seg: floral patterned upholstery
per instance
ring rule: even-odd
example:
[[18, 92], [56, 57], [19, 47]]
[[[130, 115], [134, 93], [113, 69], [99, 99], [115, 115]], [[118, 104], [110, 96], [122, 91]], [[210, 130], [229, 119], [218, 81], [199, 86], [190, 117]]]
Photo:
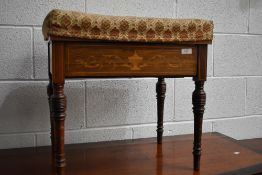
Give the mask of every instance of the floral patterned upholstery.
[[138, 17], [126, 16], [112, 16], [93, 14], [84, 13], [71, 11], [59, 10], [56, 9], [51, 11], [46, 17], [43, 24], [43, 29], [42, 27], [44, 38], [47, 40], [49, 36], [53, 36], [71, 38], [75, 38], [93, 40], [122, 41], [149, 42], [174, 42], [197, 41], [211, 41], [213, 38], [213, 22], [209, 20], [195, 19], [181, 19], [159, 18]]

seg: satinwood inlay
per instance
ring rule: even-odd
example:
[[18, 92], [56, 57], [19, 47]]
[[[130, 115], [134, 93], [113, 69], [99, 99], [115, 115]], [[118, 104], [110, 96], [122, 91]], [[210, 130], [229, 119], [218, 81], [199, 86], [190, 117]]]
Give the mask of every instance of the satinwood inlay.
[[136, 51], [135, 51], [133, 55], [128, 57], [129, 62], [131, 63], [132, 67], [130, 67], [130, 70], [135, 70], [133, 71], [140, 70], [141, 70], [141, 67], [140, 66], [143, 61], [143, 57], [139, 56]]
[[181, 47], [176, 47], [172, 46], [166, 48], [162, 48], [157, 46], [152, 47], [140, 46], [132, 46], [127, 48], [120, 45], [112, 45], [108, 46], [104, 45], [96, 46], [98, 45], [89, 45], [77, 47], [77, 49], [75, 45], [69, 45], [66, 50], [66, 77], [79, 76], [122, 76], [126, 75], [143, 76], [154, 76], [158, 74], [175, 75], [188, 76], [192, 76], [196, 74], [197, 57], [196, 56], [196, 48], [192, 47], [192, 54], [185, 55], [181, 53]]

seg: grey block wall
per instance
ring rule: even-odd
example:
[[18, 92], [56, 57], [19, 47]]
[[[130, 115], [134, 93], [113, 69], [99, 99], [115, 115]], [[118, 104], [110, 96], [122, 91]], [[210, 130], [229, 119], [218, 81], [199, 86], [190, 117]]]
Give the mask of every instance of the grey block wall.
[[[236, 139], [244, 139], [262, 137], [262, 4], [261, 0], [157, 0], [112, 0], [108, 1], [98, 0], [59, 0], [55, 1], [37, 0], [0, 0], [0, 7], [0, 149], [49, 145], [49, 115], [46, 91], [47, 79], [47, 45], [43, 40], [41, 29], [42, 22], [46, 14], [53, 8], [57, 8], [112, 15], [127, 15], [176, 18], [203, 18], [215, 20], [215, 35], [213, 45], [209, 45], [208, 62], [208, 80], [205, 87], [207, 94], [207, 102], [204, 125], [204, 132], [220, 132]], [[152, 137], [156, 136], [156, 119], [155, 78], [145, 79], [90, 79], [68, 80], [66, 84], [66, 93], [68, 97], [68, 114], [66, 122], [66, 143], [79, 143]], [[167, 79], [167, 95], [165, 105], [165, 135], [176, 135], [193, 133], [193, 121], [191, 95], [194, 87], [192, 79]]]

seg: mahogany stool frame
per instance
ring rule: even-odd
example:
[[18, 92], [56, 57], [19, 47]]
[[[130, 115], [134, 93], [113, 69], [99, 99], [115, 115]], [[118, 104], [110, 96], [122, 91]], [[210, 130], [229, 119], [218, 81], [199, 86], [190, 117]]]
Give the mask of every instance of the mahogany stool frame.
[[207, 74], [207, 46], [212, 41], [190, 42], [164, 43], [147, 43], [125, 42], [110, 42], [89, 40], [85, 40], [50, 36], [48, 44], [48, 62], [49, 82], [47, 89], [50, 111], [52, 152], [52, 155], [58, 174], [63, 174], [65, 165], [66, 165], [64, 143], [64, 125], [66, 114], [66, 97], [64, 93], [64, 84], [66, 78], [76, 78], [83, 77], [87, 78], [128, 77], [157, 77], [158, 81], [156, 85], [157, 101], [157, 143], [162, 145], [163, 125], [163, 115], [166, 86], [164, 78], [171, 78], [192, 77], [195, 84], [195, 88], [192, 97], [194, 120], [193, 164], [194, 170], [200, 170], [201, 145], [202, 123], [206, 100], [206, 95], [204, 89], [204, 84]]

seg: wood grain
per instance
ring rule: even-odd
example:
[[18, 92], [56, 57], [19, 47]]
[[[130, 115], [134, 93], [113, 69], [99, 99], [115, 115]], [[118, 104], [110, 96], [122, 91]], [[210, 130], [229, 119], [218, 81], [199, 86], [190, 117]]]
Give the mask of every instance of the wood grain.
[[[81, 144], [66, 145], [67, 157], [67, 165], [65, 175], [143, 175], [253, 175], [262, 172], [262, 148], [256, 145], [262, 145], [262, 140], [251, 140], [245, 141], [249, 148], [241, 144], [237, 141], [219, 134], [213, 134], [203, 134], [203, 145], [205, 148], [203, 152], [201, 170], [198, 172], [193, 171], [191, 149], [193, 139], [193, 135], [176, 136], [168, 137], [163, 137], [163, 144], [157, 145], [156, 138], [108, 142]], [[7, 175], [56, 175], [51, 168], [50, 154], [51, 150], [50, 147], [39, 147], [37, 148], [28, 148], [4, 150], [0, 150], [0, 174]], [[240, 154], [234, 154], [237, 150]], [[258, 152], [252, 151], [256, 149]]]
[[[66, 77], [115, 77], [135, 76], [144, 77], [161, 75], [170, 76], [195, 76], [196, 74], [197, 57], [196, 52], [196, 48], [193, 46], [153, 46], [140, 45], [140, 46], [131, 45], [127, 47], [122, 45], [115, 44], [111, 45], [103, 44], [67, 44], [65, 48], [66, 70]], [[181, 51], [184, 48], [188, 48], [192, 49], [192, 54], [182, 54]]]
[[64, 51], [64, 42], [52, 42], [51, 47], [51, 51], [52, 55], [51, 60], [51, 66], [52, 80], [53, 82], [63, 84], [65, 79], [65, 74]]
[[197, 76], [194, 78], [197, 80], [201, 80], [206, 81], [207, 73], [207, 47], [209, 46], [205, 45], [198, 45], [197, 48], [198, 52], [197, 57]]

